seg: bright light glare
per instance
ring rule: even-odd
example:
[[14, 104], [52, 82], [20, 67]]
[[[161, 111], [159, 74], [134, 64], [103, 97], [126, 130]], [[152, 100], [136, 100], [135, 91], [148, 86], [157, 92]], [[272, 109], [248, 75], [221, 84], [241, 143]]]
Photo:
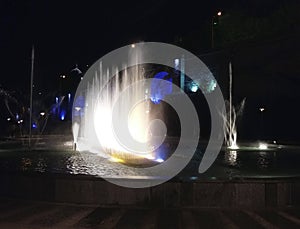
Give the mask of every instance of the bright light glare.
[[155, 161], [161, 163], [165, 161], [161, 158], [157, 158]]
[[265, 143], [259, 143], [259, 149], [262, 150], [268, 149], [268, 145]]
[[[96, 133], [99, 141], [101, 145], [105, 148], [111, 149], [116, 152], [132, 153], [121, 144], [116, 137], [113, 129], [112, 120], [112, 109], [108, 104], [104, 104], [99, 101], [96, 107], [95, 111], [94, 120]], [[145, 143], [148, 139], [147, 128], [148, 123], [144, 116], [146, 108], [145, 104], [141, 103], [134, 108], [130, 113], [128, 118], [128, 125], [129, 131], [133, 138], [137, 141]], [[140, 155], [145, 156], [142, 154], [149, 151], [147, 146]]]
[[197, 83], [193, 82], [190, 84], [190, 90], [193, 92], [197, 92], [198, 88], [199, 88]]
[[144, 130], [147, 130], [148, 121], [147, 123], [145, 120], [144, 114], [143, 116], [144, 111], [148, 111], [145, 103], [140, 103], [134, 107], [131, 111], [129, 115], [129, 119], [128, 126], [130, 133], [135, 140], [140, 142], [144, 142], [144, 143], [148, 141], [148, 132]]
[[222, 14], [222, 12], [220, 11], [216, 14], [219, 16], [223, 15]]
[[150, 160], [154, 160], [155, 158], [153, 155], [149, 154], [145, 155], [142, 155], [142, 157], [143, 157]]
[[113, 162], [122, 163], [124, 163], [124, 160], [120, 158], [115, 157], [111, 157], [109, 160]]
[[232, 144], [234, 145], [228, 146], [228, 149], [230, 149], [234, 150], [239, 149], [239, 146], [236, 144]]

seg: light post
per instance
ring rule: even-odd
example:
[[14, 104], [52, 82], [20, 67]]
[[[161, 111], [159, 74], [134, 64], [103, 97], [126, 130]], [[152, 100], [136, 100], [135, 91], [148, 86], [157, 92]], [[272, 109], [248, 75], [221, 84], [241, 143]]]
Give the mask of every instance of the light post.
[[265, 112], [265, 108], [264, 107], [260, 107], [259, 109], [261, 116], [260, 121], [261, 135], [261, 139], [263, 136], [263, 113]]
[[33, 100], [33, 90], [34, 84], [33, 86], [34, 74], [34, 46], [32, 46], [31, 59], [31, 66], [30, 83], [30, 105], [29, 122], [29, 135], [28, 142], [29, 150], [31, 150], [31, 146], [32, 130], [32, 116]]
[[211, 21], [211, 47], [213, 50], [214, 46], [214, 25], [218, 24], [217, 23], [215, 20], [216, 17], [218, 17], [222, 16], [222, 12], [220, 11], [218, 11], [217, 14], [212, 16]]
[[[82, 76], [83, 72], [79, 69], [77, 63], [74, 68], [70, 70], [67, 74], [63, 74], [59, 75], [59, 94], [56, 100], [59, 115], [62, 122], [66, 117], [67, 114], [69, 118], [71, 118], [72, 106], [74, 97], [79, 83], [83, 78]], [[64, 102], [66, 97], [68, 102]]]

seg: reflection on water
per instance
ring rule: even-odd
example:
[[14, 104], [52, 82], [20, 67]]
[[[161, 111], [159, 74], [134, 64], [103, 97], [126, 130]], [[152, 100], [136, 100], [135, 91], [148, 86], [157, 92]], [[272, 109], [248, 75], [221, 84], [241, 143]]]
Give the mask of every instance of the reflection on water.
[[[198, 167], [203, 155], [199, 149], [191, 162], [177, 177], [185, 179], [185, 177], [197, 177], [200, 179], [229, 179], [236, 178], [241, 179], [247, 177], [271, 177], [294, 176], [300, 176], [300, 148], [285, 147], [274, 151], [249, 151], [233, 150], [221, 152], [217, 159], [209, 170], [203, 174], [198, 174]], [[81, 154], [72, 150], [42, 149], [29, 151], [22, 149], [14, 149], [2, 148], [0, 152], [0, 171], [9, 171], [50, 173], [79, 174], [106, 177], [121, 177], [136, 176], [134, 168], [127, 166], [121, 166], [117, 163], [91, 153], [85, 153]]]
[[268, 168], [270, 169], [275, 166], [276, 166], [277, 157], [276, 155], [276, 151], [238, 151], [228, 150], [230, 151], [225, 151], [223, 157], [223, 165], [238, 168], [249, 168], [264, 169]]
[[67, 159], [66, 163], [67, 173], [74, 174], [84, 174], [89, 175], [100, 176], [105, 178], [109, 178], [116, 177], [114, 178], [127, 177], [131, 177], [136, 175], [134, 169], [128, 166], [120, 166], [120, 164], [116, 162], [111, 161], [107, 159], [91, 153], [82, 153], [84, 154], [79, 154], [71, 156]]
[[40, 172], [45, 172], [47, 168], [47, 164], [45, 159], [43, 157], [39, 157], [37, 160], [35, 168], [35, 171]]
[[32, 165], [32, 162], [30, 158], [23, 158], [21, 159], [21, 163], [20, 167], [22, 171], [26, 171], [29, 170]]
[[272, 159], [273, 159], [271, 155], [272, 155], [272, 152], [263, 152], [263, 151], [258, 153], [257, 162], [257, 166], [260, 168], [265, 169], [263, 168], [268, 168], [272, 163]]
[[237, 151], [233, 150], [229, 150], [231, 151], [226, 151], [225, 153], [224, 160], [225, 158], [225, 163], [231, 166], [236, 166], [237, 164]]

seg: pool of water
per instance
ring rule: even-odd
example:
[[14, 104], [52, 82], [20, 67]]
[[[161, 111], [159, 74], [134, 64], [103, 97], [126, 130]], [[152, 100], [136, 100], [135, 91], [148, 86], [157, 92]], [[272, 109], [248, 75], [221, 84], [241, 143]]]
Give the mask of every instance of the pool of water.
[[[30, 172], [49, 173], [76, 174], [89, 175], [103, 177], [132, 177], [137, 176], [131, 166], [120, 166], [120, 164], [91, 153], [80, 153], [72, 150], [72, 143], [67, 139], [62, 137], [55, 141], [48, 142], [44, 139], [39, 142], [31, 152], [21, 141], [6, 141], [0, 143], [0, 171], [5, 172]], [[260, 178], [283, 178], [300, 177], [300, 147], [294, 146], [284, 146], [271, 150], [225, 150], [221, 151], [213, 165], [203, 174], [198, 174], [198, 167], [202, 157], [204, 146], [199, 146], [193, 158], [190, 162], [176, 177], [184, 180], [224, 180], [237, 179]]]

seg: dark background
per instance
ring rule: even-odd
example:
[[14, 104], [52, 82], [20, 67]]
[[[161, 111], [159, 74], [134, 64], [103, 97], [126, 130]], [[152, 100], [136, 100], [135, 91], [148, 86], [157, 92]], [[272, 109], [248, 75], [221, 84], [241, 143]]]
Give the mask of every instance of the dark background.
[[[299, 141], [299, 101], [300, 71], [298, 66], [300, 62], [299, 45], [299, 0], [255, 0], [193, 1], [173, 1], [167, 0], [153, 1], [26, 1], [5, 0], [0, 2], [0, 83], [2, 91], [1, 98], [5, 97], [3, 91], [8, 92], [23, 103], [25, 107], [29, 105], [30, 75], [30, 60], [32, 44], [35, 48], [35, 92], [45, 95], [57, 92], [59, 85], [59, 75], [68, 74], [77, 65], [83, 72], [98, 59], [108, 52], [125, 45], [141, 41], [154, 41], [172, 43], [184, 48], [199, 56], [211, 69], [222, 86], [224, 97], [228, 98], [228, 62], [232, 61], [234, 78], [234, 104], [238, 104], [246, 96], [246, 105], [243, 116], [239, 123], [240, 137], [246, 139], [280, 139], [286, 141]], [[7, 115], [5, 108], [1, 103], [1, 126], [5, 123]], [[211, 34], [213, 28], [214, 35], [214, 47], [212, 47]], [[259, 107], [266, 107], [262, 118]], [[217, 11], [222, 11], [222, 15], [218, 18]]]

